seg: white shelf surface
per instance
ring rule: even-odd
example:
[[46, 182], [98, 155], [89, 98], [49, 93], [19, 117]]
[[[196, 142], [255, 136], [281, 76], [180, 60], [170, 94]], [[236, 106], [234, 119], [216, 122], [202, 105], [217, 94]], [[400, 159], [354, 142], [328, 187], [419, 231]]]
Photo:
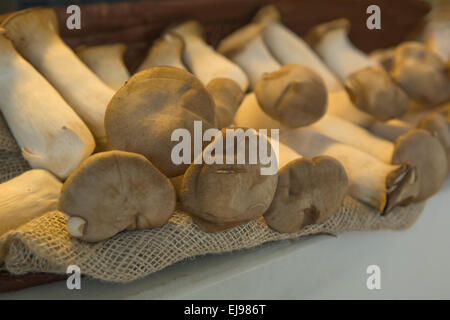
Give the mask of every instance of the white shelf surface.
[[[354, 232], [338, 234], [336, 238], [328, 236], [321, 236], [266, 244], [252, 249], [217, 255], [209, 255], [178, 263], [140, 280], [127, 284], [111, 284], [89, 279], [81, 279], [81, 290], [68, 290], [64, 281], [0, 295], [0, 299], [201, 299], [450, 299], [450, 178], [446, 182], [442, 190], [427, 202], [424, 212], [414, 226], [405, 231]], [[367, 290], [366, 281], [369, 276], [366, 272], [368, 265], [378, 265], [381, 270], [381, 290]]]

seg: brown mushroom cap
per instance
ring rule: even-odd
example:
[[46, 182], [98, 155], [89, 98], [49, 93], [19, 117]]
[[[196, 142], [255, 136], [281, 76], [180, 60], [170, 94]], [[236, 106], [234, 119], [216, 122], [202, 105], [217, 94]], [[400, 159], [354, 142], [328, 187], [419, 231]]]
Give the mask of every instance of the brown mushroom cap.
[[430, 134], [426, 131], [421, 129], [411, 129], [409, 132], [401, 136], [396, 140], [394, 152], [392, 159], [392, 164], [398, 164], [406, 162], [413, 164], [416, 168], [416, 173], [419, 184], [419, 192], [414, 201], [422, 201], [428, 198], [437, 192], [443, 184], [447, 175], [447, 157], [444, 149], [438, 139]]
[[70, 216], [68, 224], [72, 218], [81, 218], [86, 222], [80, 231], [80, 239], [91, 242], [104, 240], [124, 230], [147, 229], [163, 226], [167, 222], [175, 208], [176, 198], [174, 189], [170, 181], [145, 158], [141, 155], [120, 151], [110, 151], [93, 155], [84, 161], [77, 170], [73, 172], [63, 185], [57, 209]]
[[381, 69], [373, 67], [367, 67], [350, 74], [345, 81], [345, 88], [355, 106], [361, 110], [370, 114], [379, 120], [384, 121], [402, 116], [407, 111], [409, 104], [408, 96], [396, 85], [385, 71]]
[[[175, 165], [171, 158], [171, 151], [178, 141], [171, 141], [172, 132], [176, 129], [183, 128], [188, 130], [193, 138], [194, 130], [194, 121], [202, 121], [202, 127], [203, 131], [214, 127], [215, 119], [215, 105], [212, 97], [201, 82], [189, 72], [175, 67], [151, 67], [136, 74], [122, 87], [116, 93], [108, 105], [105, 116], [105, 128], [109, 144], [116, 149], [142, 154], [146, 157], [169, 178], [183, 174], [189, 165], [185, 164]], [[196, 156], [192, 153], [192, 159]]]
[[447, 156], [448, 169], [450, 169], [450, 126], [448, 120], [444, 116], [437, 112], [434, 112], [422, 118], [417, 127], [423, 129], [427, 131], [438, 138], [441, 144], [446, 152]]
[[370, 58], [373, 59], [379, 63], [383, 68], [386, 72], [390, 72], [393, 67], [395, 58], [395, 48], [387, 48], [385, 49], [379, 49], [374, 51], [370, 54]]
[[312, 159], [303, 158], [292, 161], [285, 166], [279, 171], [278, 186], [273, 200], [268, 210], [264, 213], [264, 217], [268, 225], [273, 229], [282, 232], [297, 232], [305, 226], [310, 224], [321, 223], [329, 218], [338, 211], [347, 192], [348, 184], [348, 178], [345, 170], [339, 162], [333, 158], [324, 156], [320, 156]]
[[209, 82], [207, 86], [207, 89], [212, 96], [214, 100], [216, 107], [215, 111], [216, 121], [216, 125], [218, 129], [224, 128], [232, 124], [235, 113], [239, 107], [243, 99], [244, 94], [239, 85], [234, 81], [230, 79], [226, 78], [216, 78]]
[[394, 65], [391, 71], [391, 75], [409, 95], [410, 97], [419, 102], [427, 104], [436, 104], [444, 102], [450, 99], [450, 77], [444, 61], [434, 52], [426, 48], [424, 44], [416, 42], [404, 42], [395, 49], [395, 58]]
[[[262, 216], [269, 206], [275, 193], [278, 177], [277, 175], [262, 175], [260, 170], [263, 166], [259, 160], [254, 164], [249, 164], [249, 146], [248, 138], [245, 146], [246, 158], [245, 164], [236, 164], [237, 150], [235, 142], [235, 164], [193, 164], [189, 167], [184, 176], [181, 189], [181, 201], [184, 209], [198, 222], [199, 227], [208, 232], [217, 232], [248, 222]], [[224, 135], [222, 140], [224, 151], [227, 139]], [[217, 137], [211, 144], [218, 143]], [[220, 154], [219, 150], [216, 155]]]
[[263, 74], [256, 85], [254, 91], [259, 104], [262, 110], [270, 116], [288, 127], [295, 128], [306, 126], [318, 120], [325, 114], [327, 105], [327, 92], [325, 84], [321, 77], [312, 70], [310, 68], [296, 64], [286, 64], [278, 70], [273, 72]]

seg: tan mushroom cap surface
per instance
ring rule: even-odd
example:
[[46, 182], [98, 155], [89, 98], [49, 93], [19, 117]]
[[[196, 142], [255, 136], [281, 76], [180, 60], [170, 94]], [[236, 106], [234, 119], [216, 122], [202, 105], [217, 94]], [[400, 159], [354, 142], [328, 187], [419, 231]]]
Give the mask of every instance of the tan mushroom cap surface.
[[396, 47], [394, 54], [395, 55], [394, 64], [391, 73], [392, 76], [408, 94], [410, 97], [419, 102], [427, 104], [437, 104], [450, 100], [450, 77], [445, 62], [435, 53], [427, 48], [424, 44], [416, 42], [405, 42]]
[[286, 64], [276, 71], [268, 73], [264, 73], [256, 85], [254, 92], [259, 104], [264, 112], [284, 125], [291, 128], [296, 128], [306, 126], [318, 120], [325, 114], [327, 105], [327, 92], [325, 84], [321, 77], [310, 68], [296, 64]]
[[437, 137], [441, 143], [447, 154], [448, 164], [448, 168], [450, 171], [450, 124], [444, 116], [437, 112], [434, 112], [424, 117], [418, 124], [417, 127], [425, 130], [429, 132], [433, 135]]
[[216, 108], [215, 110], [216, 124], [217, 128], [221, 129], [228, 126], [232, 124], [235, 113], [239, 107], [243, 99], [244, 94], [239, 85], [234, 81], [230, 79], [226, 78], [216, 78], [209, 82], [207, 86], [207, 90], [212, 96], [214, 100]]
[[66, 181], [63, 185], [57, 209], [70, 216], [68, 223], [73, 219], [82, 219], [87, 222], [80, 229], [81, 234], [80, 239], [90, 242], [97, 242], [108, 238], [124, 230], [147, 229], [163, 226], [167, 222], [175, 208], [176, 198], [174, 189], [170, 181], [145, 158], [141, 155], [120, 151], [110, 151], [93, 155], [84, 161], [80, 166]]
[[348, 178], [345, 170], [339, 162], [333, 158], [325, 156], [322, 156], [311, 159], [303, 158], [292, 161], [285, 166], [279, 171], [278, 186], [273, 200], [268, 210], [265, 212], [264, 217], [268, 225], [273, 229], [282, 232], [297, 232], [305, 226], [310, 224], [321, 223], [329, 218], [338, 211], [347, 192], [348, 184]]
[[397, 86], [386, 72], [381, 69], [373, 67], [367, 67], [350, 74], [345, 81], [345, 88], [356, 107], [370, 114], [379, 120], [384, 121], [402, 116], [407, 110], [409, 106], [409, 98], [401, 88]]
[[[261, 169], [262, 165], [259, 159], [255, 165], [248, 162], [248, 151], [249, 144], [247, 143], [245, 148], [246, 156], [245, 164], [237, 164], [235, 152], [234, 164], [193, 164], [189, 167], [184, 176], [181, 189], [181, 200], [183, 207], [194, 219], [203, 230], [209, 232], [222, 231], [261, 217], [269, 206], [275, 193], [278, 178], [278, 174], [268, 175], [261, 175]], [[227, 140], [224, 136], [223, 141], [224, 149]], [[219, 140], [215, 139], [212, 144]]]
[[[162, 67], [152, 67], [135, 74], [113, 97], [107, 108], [105, 116], [105, 126], [108, 142], [115, 149], [139, 153], [146, 157], [161, 171], [169, 178], [183, 174], [189, 165], [185, 164], [174, 164], [171, 158], [172, 148], [180, 142], [171, 140], [171, 136], [175, 129], [187, 129], [193, 138], [194, 130], [194, 121], [202, 121], [203, 131], [210, 128], [214, 128], [215, 122], [215, 105], [212, 97], [205, 87], [197, 78], [187, 71], [173, 67], [160, 66]], [[194, 139], [191, 140], [193, 146]]]
[[392, 159], [392, 164], [400, 164], [406, 162], [410, 163], [415, 166], [419, 189], [414, 201], [422, 201], [428, 198], [437, 192], [442, 186], [447, 176], [448, 169], [446, 152], [438, 139], [423, 129], [413, 129], [396, 139], [394, 153]]

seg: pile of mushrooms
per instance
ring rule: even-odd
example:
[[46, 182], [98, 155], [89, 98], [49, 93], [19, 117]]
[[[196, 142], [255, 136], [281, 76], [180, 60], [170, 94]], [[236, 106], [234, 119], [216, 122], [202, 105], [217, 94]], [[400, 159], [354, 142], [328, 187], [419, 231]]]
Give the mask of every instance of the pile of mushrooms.
[[[350, 25], [344, 18], [313, 27], [304, 40], [282, 24], [279, 11], [272, 5], [259, 10], [250, 23], [227, 36], [214, 48], [206, 42], [202, 25], [192, 20], [170, 27], [151, 45], [145, 58], [131, 77], [123, 59], [126, 46], [122, 44], [82, 46], [73, 51], [59, 36], [55, 10], [42, 8], [19, 11], [2, 22], [0, 29], [0, 64], [3, 72], [0, 81], [0, 109], [25, 158], [33, 169], [0, 185], [0, 236], [50, 211], [58, 210], [67, 217], [67, 232], [76, 239], [91, 242], [103, 241], [125, 231], [159, 228], [168, 223], [177, 205], [205, 232], [222, 232], [255, 220], [263, 221], [276, 232], [297, 232], [308, 225], [324, 223], [339, 211], [347, 195], [385, 214], [390, 214], [394, 208], [427, 199], [440, 190], [450, 170], [450, 106], [450, 83], [448, 63], [419, 43], [407, 42], [397, 47], [367, 55], [353, 45], [347, 35]], [[251, 148], [251, 141], [258, 141], [256, 151]], [[254, 151], [257, 160], [249, 160]], [[275, 171], [265, 174], [274, 165]]]

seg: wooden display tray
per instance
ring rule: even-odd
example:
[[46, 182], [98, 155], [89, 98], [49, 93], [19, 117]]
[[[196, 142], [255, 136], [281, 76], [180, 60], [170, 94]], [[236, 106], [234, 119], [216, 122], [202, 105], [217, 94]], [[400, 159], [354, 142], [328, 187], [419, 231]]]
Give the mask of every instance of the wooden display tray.
[[[304, 0], [194, 0], [188, 1], [178, 0], [123, 2], [108, 4], [104, 3], [81, 5], [82, 25], [81, 30], [67, 30], [66, 25], [67, 14], [65, 6], [56, 8], [60, 22], [60, 34], [72, 49], [82, 44], [93, 45], [107, 43], [124, 42], [129, 46], [125, 56], [127, 67], [132, 71], [137, 67], [144, 57], [150, 44], [167, 26], [190, 18], [198, 20], [205, 28], [207, 41], [214, 45], [227, 34], [249, 22], [254, 13], [262, 6], [273, 2], [281, 11], [283, 23], [300, 35], [304, 34], [308, 29], [317, 24], [338, 18], [346, 17], [352, 22], [350, 37], [354, 44], [366, 52], [379, 48], [389, 47], [416, 36], [423, 28], [426, 16], [430, 10], [429, 4], [420, 0], [322, 0], [318, 1]], [[0, 272], [0, 292], [8, 292], [66, 279], [67, 275], [60, 275], [41, 273], [32, 273], [24, 275], [12, 275], [6, 272]], [[374, 4], [380, 6], [382, 30], [370, 30], [366, 28], [366, 8]], [[1, 21], [9, 14], [0, 15]]]

